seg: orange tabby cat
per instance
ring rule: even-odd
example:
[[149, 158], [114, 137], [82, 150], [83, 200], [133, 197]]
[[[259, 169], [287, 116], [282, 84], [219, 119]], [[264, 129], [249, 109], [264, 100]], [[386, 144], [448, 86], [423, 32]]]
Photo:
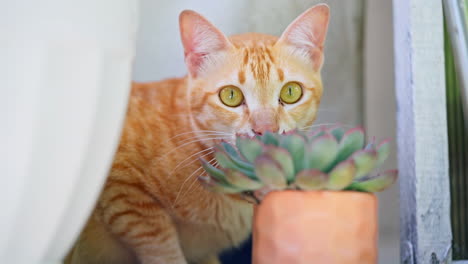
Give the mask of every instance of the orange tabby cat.
[[239, 35], [228, 38], [200, 15], [192, 11], [183, 11], [180, 16], [180, 30], [189, 74], [186, 78], [165, 80], [160, 82], [133, 85], [124, 128], [119, 147], [104, 189], [87, 225], [67, 259], [68, 263], [100, 263], [184, 264], [188, 263], [211, 264], [220, 263], [217, 256], [222, 250], [238, 245], [247, 238], [250, 232], [252, 213], [252, 205], [234, 196], [217, 194], [204, 190], [196, 178], [204, 173], [197, 158], [202, 157], [213, 162], [211, 145], [222, 139], [232, 141], [236, 133], [260, 134], [266, 131], [282, 132], [308, 126], [314, 121], [322, 93], [320, 71], [323, 60], [323, 46], [329, 19], [329, 7], [322, 4], [309, 9], [296, 19], [285, 31], [280, 38], [254, 33]]

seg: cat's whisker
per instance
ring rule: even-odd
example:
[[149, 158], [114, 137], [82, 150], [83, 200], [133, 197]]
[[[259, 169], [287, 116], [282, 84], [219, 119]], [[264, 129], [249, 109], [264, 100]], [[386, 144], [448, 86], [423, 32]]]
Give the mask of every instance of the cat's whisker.
[[[204, 171], [196, 177], [192, 182], [190, 186], [188, 188], [187, 192], [182, 197], [182, 198], [185, 197], [185, 196], [190, 194], [193, 188], [192, 188], [196, 182], [197, 182], [199, 177], [201, 177], [204, 173], [205, 175], [206, 171]], [[218, 167], [218, 165], [219, 165], [217, 161], [216, 161], [212, 164], [211, 164], [212, 163], [210, 162], [214, 160], [213, 158], [209, 163], [214, 167]]]
[[[189, 140], [186, 140], [178, 142], [181, 145], [177, 145], [176, 148], [178, 148], [184, 146], [189, 143], [191, 143], [208, 140], [213, 139], [229, 139], [231, 136], [212, 135], [211, 135], [207, 135], [209, 136], [202, 137], [198, 137], [198, 136], [190, 138]], [[189, 142], [186, 142], [187, 141]]]
[[182, 147], [186, 146], [186, 145], [198, 142], [206, 141], [211, 140], [216, 140], [229, 139], [229, 137], [212, 137], [208, 138], [205, 138], [199, 139], [184, 143], [184, 144], [178, 146], [166, 153], [165, 154], [164, 156], [158, 158], [158, 160], [160, 160], [164, 158], [171, 153], [177, 150]]
[[319, 109], [318, 108], [317, 113], [324, 112], [337, 113], [340, 111], [328, 109]]
[[203, 167], [201, 166], [197, 169], [185, 179], [178, 191], [177, 194], [177, 195], [172, 205], [172, 209], [173, 208], [175, 207], [180, 196], [182, 190], [186, 182], [195, 174], [199, 171], [203, 169]]
[[[191, 155], [182, 161], [178, 163], [176, 167], [168, 174], [170, 175], [176, 171], [183, 163], [195, 156], [199, 155], [200, 154], [207, 151], [211, 151], [200, 156], [199, 157], [199, 158], [204, 157], [213, 153], [215, 151], [212, 151], [213, 147], [210, 147], [201, 151], [199, 151]], [[193, 160], [187, 164], [180, 168], [183, 168], [189, 165], [198, 160], [199, 159], [195, 159]]]
[[169, 141], [180, 136], [188, 134], [205, 133], [213, 133], [220, 134], [231, 135], [232, 133], [225, 132], [221, 131], [211, 130], [200, 130], [196, 131], [191, 131], [180, 133], [168, 139], [167, 141]]
[[193, 189], [194, 184], [199, 180], [197, 179], [206, 173], [204, 170], [203, 172], [196, 177], [192, 182], [188, 188], [187, 192], [185, 192], [185, 193], [182, 197], [182, 198], [190, 194], [191, 192], [192, 190], [193, 192], [194, 187]]
[[312, 128], [318, 127], [325, 126], [340, 125], [341, 126], [350, 128], [353, 127], [352, 125], [339, 123], [340, 122], [335, 122], [337, 123], [324, 123], [316, 124], [309, 126], [307, 126], [299, 128], [299, 130], [304, 131], [306, 131]]
[[191, 136], [187, 138], [181, 140], [177, 143], [182, 143], [198, 138], [204, 138], [208, 137], [223, 136], [230, 137], [233, 135], [231, 134], [218, 134], [212, 133], [214, 134], [208, 133], [207, 134], [197, 135]]
[[332, 107], [329, 108], [321, 107], [317, 110], [324, 110], [337, 109]]
[[[201, 166], [197, 169], [185, 179], [178, 191], [177, 194], [177, 195], [172, 205], [172, 208], [174, 208], [180, 196], [182, 190], [187, 181], [194, 175], [198, 172], [204, 168]], [[214, 158], [207, 162], [209, 163], [213, 162], [216, 159]], [[203, 172], [204, 174], [204, 171]]]
[[309, 128], [323, 126], [336, 125], [339, 123], [320, 123], [318, 124], [314, 124], [309, 126], [301, 127], [304, 128]]

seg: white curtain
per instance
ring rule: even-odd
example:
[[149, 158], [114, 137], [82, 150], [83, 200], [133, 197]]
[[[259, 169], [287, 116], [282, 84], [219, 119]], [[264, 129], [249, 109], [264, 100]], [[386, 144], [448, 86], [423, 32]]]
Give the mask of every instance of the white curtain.
[[2, 146], [0, 199], [2, 206], [0, 212], [0, 263], [24, 264], [47, 263], [60, 263], [90, 213], [104, 180], [117, 144], [127, 102], [135, 44], [137, 24], [137, 2], [133, 0], [96, 0], [63, 1], [59, 0], [29, 1], [5, 1], [0, 4], [2, 27], [6, 25], [6, 30], [2, 30], [0, 69], [2, 111], [1, 130]]

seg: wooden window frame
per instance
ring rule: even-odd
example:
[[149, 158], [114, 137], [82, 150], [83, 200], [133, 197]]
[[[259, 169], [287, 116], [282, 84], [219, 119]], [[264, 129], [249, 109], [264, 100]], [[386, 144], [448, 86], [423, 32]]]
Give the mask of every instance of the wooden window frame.
[[452, 258], [451, 253], [452, 238], [450, 216], [450, 191], [448, 167], [448, 148], [445, 85], [442, 0], [393, 0], [394, 28], [395, 79], [397, 104], [397, 119], [398, 159], [400, 174], [400, 230], [401, 263], [415, 264], [424, 263], [451, 263]]

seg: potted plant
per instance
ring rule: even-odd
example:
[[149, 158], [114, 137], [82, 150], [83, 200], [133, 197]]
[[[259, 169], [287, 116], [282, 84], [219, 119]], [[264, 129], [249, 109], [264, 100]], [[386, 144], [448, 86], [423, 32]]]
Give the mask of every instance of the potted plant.
[[372, 192], [380, 191], [391, 185], [397, 179], [397, 171], [393, 170], [374, 175], [372, 171], [383, 163], [389, 153], [389, 141], [384, 141], [377, 146], [373, 141], [366, 145], [364, 131], [358, 127], [346, 131], [341, 127], [334, 127], [305, 132], [295, 131], [280, 135], [267, 132], [261, 136], [250, 137], [238, 135], [235, 144], [223, 142], [215, 147], [215, 157], [219, 165], [218, 169], [202, 159], [202, 164], [209, 176], [199, 177], [202, 184], [212, 191], [230, 194], [238, 193], [256, 204], [253, 231], [253, 264], [304, 264], [315, 263], [338, 264], [355, 264], [377, 263], [377, 198]]

